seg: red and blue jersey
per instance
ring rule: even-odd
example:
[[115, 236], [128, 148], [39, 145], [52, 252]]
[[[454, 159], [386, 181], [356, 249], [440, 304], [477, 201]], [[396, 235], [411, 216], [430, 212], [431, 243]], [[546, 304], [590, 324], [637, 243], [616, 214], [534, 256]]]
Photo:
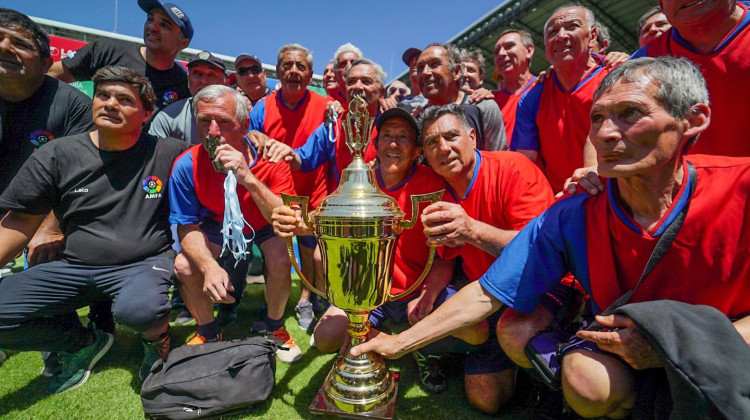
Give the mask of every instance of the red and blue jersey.
[[[469, 217], [500, 229], [509, 230], [521, 230], [528, 222], [548, 208], [554, 201], [552, 191], [542, 172], [526, 156], [513, 152], [496, 152], [476, 151], [476, 162], [472, 179], [466, 194], [459, 198], [448, 184], [444, 198], [448, 201], [460, 204]], [[443, 259], [449, 260], [462, 255], [462, 267], [468, 279], [472, 281], [479, 279], [497, 258], [470, 244], [459, 247], [439, 247], [438, 251]]]
[[750, 186], [750, 158], [733, 158], [704, 155], [690, 155], [686, 157], [697, 169], [697, 184], [692, 197], [688, 197], [690, 189], [687, 165], [683, 162], [684, 182], [667, 212], [653, 229], [645, 231], [628, 216], [618, 198], [616, 181], [608, 179], [605, 193], [594, 196], [580, 194], [561, 200], [527, 226], [505, 249], [499, 259], [480, 280], [481, 285], [503, 303], [525, 313], [531, 313], [545, 292], [550, 289], [570, 270], [591, 297], [590, 306], [595, 313], [600, 313], [637, 283], [660, 236], [690, 199], [690, 205], [686, 218], [671, 247], [631, 297], [630, 303], [666, 299], [687, 303], [712, 306], [733, 319], [750, 315]]
[[[331, 192], [338, 186], [342, 171], [353, 161], [353, 156], [345, 141], [345, 132], [341, 123], [348, 113], [344, 113], [337, 119], [336, 124], [323, 123], [309, 136], [304, 144], [294, 149], [294, 152], [298, 154], [302, 163], [300, 171], [305, 173], [313, 171], [328, 161]], [[367, 163], [378, 156], [373, 140], [377, 137], [376, 118], [372, 128], [370, 140], [365, 150], [364, 159]]]
[[750, 156], [750, 141], [744, 140], [750, 131], [750, 100], [750, 83], [743, 82], [750, 74], [750, 14], [748, 10], [749, 0], [736, 3], [743, 11], [742, 17], [738, 23], [726, 36], [712, 52], [702, 53], [696, 50], [683, 39], [675, 28], [650, 42], [635, 53], [632, 58], [647, 56], [652, 57], [664, 56], [685, 57], [697, 65], [705, 79], [709, 94], [711, 110], [711, 124], [700, 136], [697, 142], [689, 149], [689, 153], [731, 156]]
[[[227, 175], [215, 171], [207, 152], [202, 145], [195, 145], [180, 155], [174, 162], [169, 182], [170, 223], [182, 225], [198, 224], [206, 218], [222, 223], [224, 215], [224, 182]], [[253, 175], [276, 195], [283, 193], [295, 194], [289, 165], [285, 162], [271, 163], [264, 159], [257, 159], [249, 166]], [[250, 193], [238, 182], [237, 191], [241, 210], [245, 219], [255, 231], [259, 230], [269, 224], [260, 211]], [[245, 139], [255, 156], [258, 155], [249, 140]], [[252, 232], [246, 225], [244, 232], [246, 235]]]
[[610, 70], [602, 67], [602, 57], [593, 55], [597, 62], [597, 66], [590, 70], [572, 90], [567, 92], [563, 89], [554, 73], [542, 83], [535, 86], [520, 99], [517, 110], [511, 150], [531, 150], [538, 151], [543, 161], [544, 172], [555, 192], [562, 191], [565, 180], [572, 175], [573, 171], [583, 166], [583, 150], [590, 128], [590, 118], [589, 114], [593, 99], [594, 92], [602, 80]]
[[519, 101], [524, 94], [535, 86], [537, 81], [537, 77], [532, 75], [530, 79], [520, 92], [516, 94], [511, 93], [504, 89], [501, 89], [493, 91], [494, 99], [500, 108], [505, 126], [506, 133], [506, 137], [509, 141], [509, 147], [511, 143], [515, 124], [516, 113]]
[[[393, 277], [391, 293], [395, 295], [403, 292], [413, 285], [422, 273], [428, 258], [429, 252], [421, 218], [417, 215], [417, 221], [412, 229], [406, 230], [399, 236], [395, 249]], [[409, 175], [397, 185], [389, 189], [385, 188], [378, 170], [378, 180], [380, 188], [388, 195], [396, 200], [401, 210], [406, 214], [405, 219], [410, 220], [412, 213], [411, 195], [432, 193], [446, 188], [444, 179], [435, 173], [431, 168], [415, 163]], [[429, 203], [420, 204], [420, 213]]]
[[[281, 100], [281, 89], [272, 93], [254, 107], [250, 113], [250, 129], [259, 131], [265, 134], [294, 148], [304, 145], [307, 139], [324, 121], [327, 98], [307, 89], [303, 98], [294, 109], [287, 108]], [[328, 164], [326, 163], [309, 173], [297, 172], [292, 173], [295, 190], [299, 194], [310, 197], [311, 210], [315, 208], [326, 195], [328, 191], [327, 180]]]

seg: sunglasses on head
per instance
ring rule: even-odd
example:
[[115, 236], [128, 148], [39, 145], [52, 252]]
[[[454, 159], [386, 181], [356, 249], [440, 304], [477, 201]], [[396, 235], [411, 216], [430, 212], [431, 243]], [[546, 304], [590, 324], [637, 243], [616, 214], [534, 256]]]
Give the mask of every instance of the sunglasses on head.
[[404, 88], [390, 87], [388, 93], [389, 91], [389, 95], [393, 95], [394, 93], [398, 91], [400, 95], [405, 95], [406, 93], [406, 88]]
[[254, 66], [244, 67], [240, 67], [236, 69], [237, 74], [240, 76], [245, 76], [249, 73], [255, 75], [259, 75], [263, 70], [262, 66], [258, 65], [252, 65]]

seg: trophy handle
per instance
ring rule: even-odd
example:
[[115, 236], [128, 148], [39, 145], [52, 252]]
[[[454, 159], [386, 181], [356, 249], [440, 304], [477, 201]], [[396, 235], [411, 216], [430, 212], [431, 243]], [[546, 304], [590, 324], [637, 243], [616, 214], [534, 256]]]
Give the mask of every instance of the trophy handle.
[[[308, 205], [309, 197], [284, 194], [282, 193], [281, 195], [284, 205], [289, 206], [293, 203], [299, 203], [301, 208], [302, 218], [303, 221], [308, 228], [312, 228], [312, 223], [308, 215]], [[292, 264], [297, 274], [308, 289], [323, 297], [327, 297], [326, 294], [320, 291], [313, 286], [304, 275], [296, 260], [294, 254], [292, 238], [291, 237], [286, 239], [287, 251]]]
[[444, 190], [440, 190], [435, 192], [424, 194], [419, 194], [411, 195], [412, 209], [412, 218], [408, 221], [404, 220], [401, 225], [401, 229], [409, 229], [413, 228], [417, 221], [419, 209], [419, 202], [429, 202], [431, 205], [441, 200]]
[[[411, 196], [412, 206], [412, 215], [411, 220], [402, 222], [402, 229], [409, 229], [413, 228], [417, 221], [418, 215], [418, 207], [420, 202], [428, 202], [432, 204], [441, 200], [444, 190], [440, 190], [432, 193], [413, 195]], [[416, 282], [404, 292], [394, 296], [389, 294], [389, 300], [397, 300], [409, 295], [420, 286], [428, 273], [434, 260], [436, 250], [434, 246], [430, 246], [429, 256], [425, 267]]]

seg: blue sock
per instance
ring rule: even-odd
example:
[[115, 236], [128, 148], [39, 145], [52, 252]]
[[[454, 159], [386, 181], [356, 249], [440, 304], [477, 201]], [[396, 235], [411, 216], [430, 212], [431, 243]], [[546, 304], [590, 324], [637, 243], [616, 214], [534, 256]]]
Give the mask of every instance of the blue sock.
[[266, 315], [265, 319], [266, 327], [268, 332], [272, 332], [277, 330], [283, 326], [283, 318], [278, 320], [274, 320], [270, 318]]
[[203, 325], [198, 325], [197, 330], [198, 334], [199, 334], [207, 339], [212, 339], [218, 336], [219, 332], [219, 326], [216, 320], [215, 320], [210, 323]]

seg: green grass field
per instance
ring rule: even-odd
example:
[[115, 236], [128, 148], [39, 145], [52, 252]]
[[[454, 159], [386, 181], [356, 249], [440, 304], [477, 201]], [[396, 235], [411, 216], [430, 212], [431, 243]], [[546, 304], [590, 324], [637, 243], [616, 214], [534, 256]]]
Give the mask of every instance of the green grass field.
[[[81, 387], [59, 395], [46, 395], [43, 390], [48, 379], [41, 376], [42, 363], [38, 352], [8, 352], [9, 358], [0, 368], [0, 419], [139, 419], [144, 417], [139, 396], [141, 382], [137, 374], [142, 358], [142, 349], [139, 337], [118, 325], [115, 342], [108, 354], [97, 364], [89, 381]], [[282, 419], [323, 418], [309, 414], [308, 407], [333, 362], [334, 355], [321, 354], [317, 349], [309, 347], [309, 334], [300, 329], [292, 314], [298, 296], [293, 292], [287, 311], [286, 327], [297, 340], [303, 352], [303, 360], [295, 365], [277, 364], [276, 385], [271, 397], [265, 402], [257, 404], [239, 415], [225, 417], [233, 419]], [[457, 419], [478, 418], [524, 419], [531, 418], [531, 405], [524, 391], [524, 379], [512, 402], [497, 416], [486, 416], [470, 408], [464, 396], [461, 369], [454, 366], [447, 391], [438, 395], [429, 394], [421, 389], [418, 382], [416, 365], [411, 357], [388, 362], [390, 368], [401, 372], [396, 413], [398, 419]], [[224, 329], [224, 337], [228, 339], [244, 337], [250, 334], [250, 325], [257, 319], [262, 301], [263, 286], [250, 284], [247, 289], [243, 302], [239, 309], [239, 321]], [[180, 346], [194, 331], [194, 327], [173, 327], [172, 347]], [[78, 314], [85, 316], [87, 309], [82, 309]], [[296, 281], [293, 290], [300, 290]]]

